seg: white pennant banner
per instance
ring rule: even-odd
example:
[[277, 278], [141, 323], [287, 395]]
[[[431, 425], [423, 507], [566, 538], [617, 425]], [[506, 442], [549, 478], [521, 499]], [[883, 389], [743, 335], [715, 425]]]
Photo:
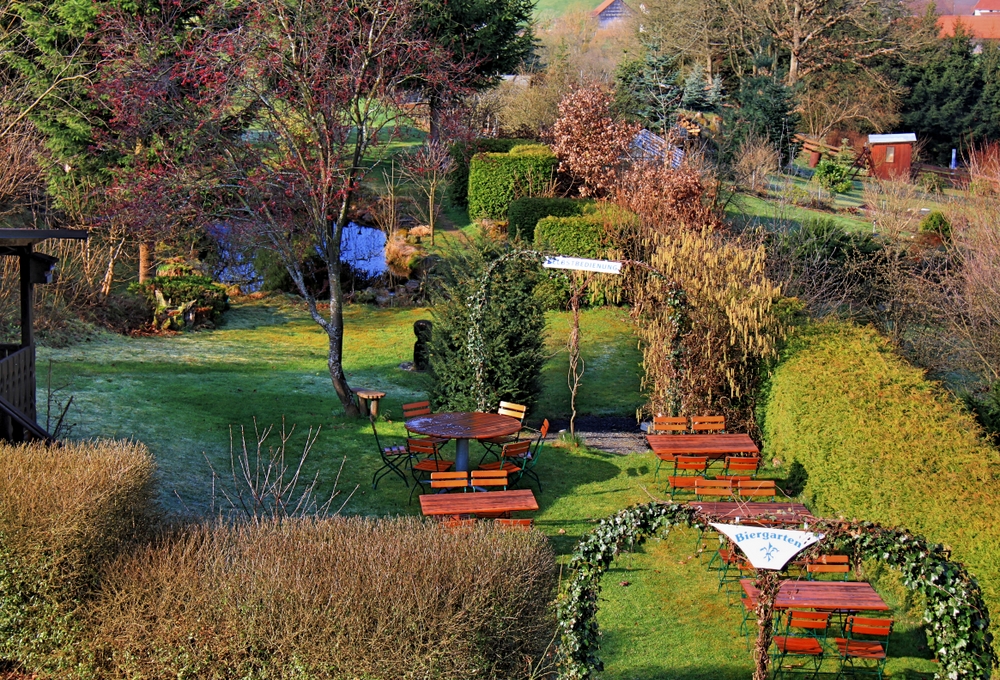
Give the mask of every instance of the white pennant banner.
[[820, 541], [825, 535], [804, 531], [712, 523], [713, 527], [737, 544], [753, 566], [760, 569], [781, 570], [796, 555], [807, 547]]

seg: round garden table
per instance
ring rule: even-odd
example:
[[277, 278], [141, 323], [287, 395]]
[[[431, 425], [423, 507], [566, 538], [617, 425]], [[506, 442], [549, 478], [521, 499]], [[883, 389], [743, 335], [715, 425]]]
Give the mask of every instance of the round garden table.
[[512, 417], [491, 413], [467, 412], [447, 412], [411, 418], [404, 423], [408, 431], [422, 435], [456, 440], [456, 451], [455, 471], [469, 471], [469, 440], [474, 439], [487, 439], [512, 435], [520, 431], [522, 427], [521, 421]]

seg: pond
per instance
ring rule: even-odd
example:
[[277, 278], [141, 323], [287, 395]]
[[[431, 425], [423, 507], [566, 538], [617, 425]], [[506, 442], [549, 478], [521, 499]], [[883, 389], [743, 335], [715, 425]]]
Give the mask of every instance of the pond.
[[[381, 229], [364, 226], [352, 222], [342, 231], [341, 246], [341, 261], [349, 266], [357, 279], [373, 279], [387, 272], [385, 257], [386, 235]], [[229, 230], [227, 225], [217, 223], [210, 231], [218, 242], [220, 262], [216, 270], [216, 277], [220, 282], [238, 284], [247, 292], [259, 290], [261, 284], [260, 275], [255, 270], [253, 260], [247, 258], [228, 241]]]

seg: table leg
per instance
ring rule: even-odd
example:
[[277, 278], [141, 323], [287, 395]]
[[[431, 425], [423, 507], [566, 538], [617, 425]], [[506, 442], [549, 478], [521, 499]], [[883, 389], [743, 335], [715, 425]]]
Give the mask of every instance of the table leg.
[[469, 439], [456, 439], [456, 452], [455, 471], [467, 471], [470, 469], [469, 462]]

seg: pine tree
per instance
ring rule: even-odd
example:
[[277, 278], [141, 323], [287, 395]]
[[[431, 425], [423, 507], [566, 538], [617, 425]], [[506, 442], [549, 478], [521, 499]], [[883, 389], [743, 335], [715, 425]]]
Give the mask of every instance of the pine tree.
[[910, 91], [903, 103], [902, 128], [913, 132], [926, 143], [925, 150], [932, 162], [946, 164], [950, 159], [951, 149], [958, 146], [964, 133], [976, 127], [975, 110], [984, 86], [981, 64], [974, 53], [971, 37], [959, 28], [954, 36], [939, 40], [904, 71], [901, 84]]
[[699, 64], [694, 66], [686, 79], [685, 79], [682, 98], [682, 104], [683, 108], [695, 111], [704, 111], [710, 108], [707, 85], [703, 66]]
[[781, 153], [781, 164], [788, 162], [792, 155], [792, 139], [796, 131], [799, 118], [794, 111], [794, 103], [791, 89], [775, 76], [757, 76], [743, 79], [735, 95], [736, 108], [726, 110], [725, 121], [729, 149], [733, 153], [746, 138], [753, 136], [767, 141]]

